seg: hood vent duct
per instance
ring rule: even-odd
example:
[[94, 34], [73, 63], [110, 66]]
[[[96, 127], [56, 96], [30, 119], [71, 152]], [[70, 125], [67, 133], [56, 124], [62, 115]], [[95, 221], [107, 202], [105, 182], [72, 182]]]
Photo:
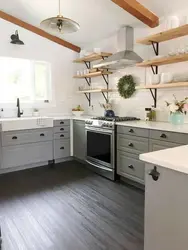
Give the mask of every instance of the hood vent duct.
[[143, 59], [133, 51], [134, 37], [134, 32], [133, 28], [129, 26], [124, 26], [126, 27], [121, 28], [117, 36], [118, 48], [119, 52], [116, 53], [104, 60], [99, 63], [100, 64], [94, 65], [94, 68], [108, 69], [113, 70], [124, 69], [122, 68], [133, 66], [137, 63], [139, 63], [143, 61]]

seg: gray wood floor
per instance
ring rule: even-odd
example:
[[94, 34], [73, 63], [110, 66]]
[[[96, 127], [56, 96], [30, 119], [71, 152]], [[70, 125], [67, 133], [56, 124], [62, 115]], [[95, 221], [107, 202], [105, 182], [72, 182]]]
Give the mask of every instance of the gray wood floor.
[[110, 250], [143, 250], [144, 196], [143, 192], [130, 186], [112, 182], [95, 174], [84, 168], [80, 163], [75, 162], [71, 162], [60, 165], [53, 169], [47, 167], [39, 168], [7, 174], [0, 176], [0, 221], [3, 241], [2, 250], [49, 250], [99, 250], [103, 249]]

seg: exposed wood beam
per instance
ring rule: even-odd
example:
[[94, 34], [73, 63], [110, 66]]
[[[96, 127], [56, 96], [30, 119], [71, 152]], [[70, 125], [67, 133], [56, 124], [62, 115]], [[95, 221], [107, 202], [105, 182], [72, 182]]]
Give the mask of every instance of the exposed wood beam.
[[159, 24], [159, 18], [153, 13], [146, 8], [138, 2], [135, 0], [112, 0], [112, 2], [113, 2], [122, 8], [135, 17], [147, 25], [152, 28], [157, 27]]
[[37, 27], [23, 21], [15, 17], [4, 12], [0, 10], [0, 18], [1, 18], [7, 21], [19, 26], [32, 32], [36, 34], [54, 42], [67, 48], [79, 53], [81, 49], [81, 48], [64, 40], [57, 37], [48, 33], [41, 29]]

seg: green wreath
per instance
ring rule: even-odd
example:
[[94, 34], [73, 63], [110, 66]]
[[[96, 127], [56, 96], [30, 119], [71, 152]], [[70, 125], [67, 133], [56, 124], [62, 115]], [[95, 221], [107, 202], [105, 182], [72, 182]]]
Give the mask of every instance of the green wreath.
[[123, 76], [123, 77], [119, 79], [119, 81], [117, 85], [118, 89], [118, 91], [121, 97], [126, 98], [124, 99], [131, 97], [135, 91], [136, 89], [135, 90], [136, 83], [135, 83], [133, 78], [132, 75], [127, 75]]

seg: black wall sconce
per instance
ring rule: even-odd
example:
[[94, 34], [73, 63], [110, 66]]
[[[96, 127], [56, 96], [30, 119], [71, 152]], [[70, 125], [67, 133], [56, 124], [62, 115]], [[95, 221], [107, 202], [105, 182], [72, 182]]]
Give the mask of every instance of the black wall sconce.
[[24, 42], [19, 39], [18, 31], [16, 29], [15, 34], [11, 35], [11, 43], [14, 44], [20, 45], [24, 45]]

